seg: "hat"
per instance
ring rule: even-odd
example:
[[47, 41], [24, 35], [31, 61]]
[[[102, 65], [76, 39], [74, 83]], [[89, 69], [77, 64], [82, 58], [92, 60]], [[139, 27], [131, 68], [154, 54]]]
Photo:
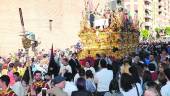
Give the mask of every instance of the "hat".
[[65, 81], [66, 78], [61, 76], [56, 76], [51, 82], [53, 83], [51, 84], [55, 84], [53, 85], [60, 83], [60, 82]]

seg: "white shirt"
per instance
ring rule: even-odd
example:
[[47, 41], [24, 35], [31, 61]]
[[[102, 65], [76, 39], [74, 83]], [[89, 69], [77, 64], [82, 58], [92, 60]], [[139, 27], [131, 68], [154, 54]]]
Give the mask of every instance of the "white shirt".
[[95, 81], [97, 81], [97, 90], [98, 92], [109, 91], [109, 87], [110, 83], [113, 78], [113, 72], [112, 71], [107, 69], [108, 68], [104, 68], [102, 69], [98, 72], [95, 74]]
[[[141, 96], [143, 94], [142, 85], [140, 83], [136, 83], [136, 85], [138, 89], [139, 95]], [[136, 88], [136, 87], [135, 86], [135, 88]], [[136, 89], [136, 91], [137, 91], [137, 90]]]
[[74, 84], [76, 84], [78, 78], [80, 78], [79, 74], [77, 73], [74, 78]]
[[167, 85], [164, 85], [161, 89], [161, 95], [164, 96], [170, 96], [170, 81], [169, 81], [165, 84]]
[[25, 93], [23, 92], [25, 92], [24, 87], [23, 87], [21, 82], [19, 81], [15, 83], [11, 88], [16, 94], [18, 96], [24, 96]]
[[72, 70], [70, 65], [65, 65], [67, 66], [61, 66], [60, 71], [59, 73], [63, 75], [64, 75], [64, 74], [66, 70], [70, 73], [72, 73]]
[[94, 76], [95, 73], [95, 69], [93, 67], [87, 68], [86, 66], [84, 69], [85, 71], [90, 70], [91, 70]]
[[63, 90], [69, 95], [67, 96], [71, 96], [71, 95], [73, 91], [77, 91], [78, 90], [76, 86], [73, 82], [66, 81], [65, 86], [65, 88]]
[[130, 90], [127, 92], [125, 92], [125, 91], [121, 89], [121, 94], [122, 92], [123, 96], [138, 96], [137, 90], [136, 87], [137, 86], [139, 94], [139, 96], [141, 96], [143, 93], [142, 86], [138, 83], [136, 83], [136, 86], [135, 86]]
[[121, 93], [124, 95], [122, 96], [138, 96], [137, 93], [137, 91], [135, 87], [132, 88], [132, 89], [127, 92], [126, 92], [122, 90], [121, 89]]

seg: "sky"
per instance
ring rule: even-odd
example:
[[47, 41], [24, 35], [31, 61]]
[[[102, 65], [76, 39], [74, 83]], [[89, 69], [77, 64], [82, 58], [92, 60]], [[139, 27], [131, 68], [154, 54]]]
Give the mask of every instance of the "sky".
[[[7, 55], [8, 53], [12, 53], [16, 51], [17, 51], [17, 49], [22, 47], [21, 39], [20, 35], [22, 31], [19, 14], [19, 8], [21, 8], [23, 12], [23, 15], [25, 26], [26, 31], [34, 32], [36, 34], [36, 38], [40, 41], [41, 41], [39, 48], [43, 48], [48, 49], [50, 48], [52, 43], [54, 44], [54, 48], [63, 48], [61, 49], [68, 47], [73, 44], [74, 44], [79, 40], [78, 35], [79, 30], [80, 32], [80, 23], [82, 12], [84, 8], [84, 5], [83, 0], [0, 0], [0, 51], [0, 55]], [[49, 26], [49, 19], [53, 19], [52, 26], [52, 30], [50, 33]]]

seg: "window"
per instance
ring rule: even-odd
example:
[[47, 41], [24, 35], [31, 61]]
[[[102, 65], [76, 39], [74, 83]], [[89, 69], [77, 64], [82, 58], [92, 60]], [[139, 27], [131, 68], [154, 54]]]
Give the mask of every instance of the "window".
[[162, 14], [162, 11], [159, 11], [158, 13], [159, 15]]
[[158, 6], [159, 10], [162, 6], [160, 5]]
[[149, 26], [145, 26], [145, 29], [148, 30], [149, 30]]
[[145, 22], [149, 22], [149, 18], [145, 18]]

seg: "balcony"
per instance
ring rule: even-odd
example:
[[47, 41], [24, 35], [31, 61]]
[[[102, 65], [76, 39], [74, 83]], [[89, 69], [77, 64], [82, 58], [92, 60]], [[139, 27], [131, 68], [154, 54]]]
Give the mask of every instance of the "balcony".
[[149, 14], [145, 14], [145, 18], [152, 19], [152, 16]]

